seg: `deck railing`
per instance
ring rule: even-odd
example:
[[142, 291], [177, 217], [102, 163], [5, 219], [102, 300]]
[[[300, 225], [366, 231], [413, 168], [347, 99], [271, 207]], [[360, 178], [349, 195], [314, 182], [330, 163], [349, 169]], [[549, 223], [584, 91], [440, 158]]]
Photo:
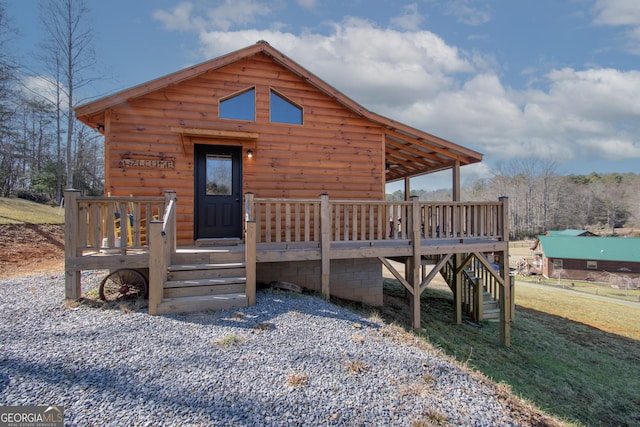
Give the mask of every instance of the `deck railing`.
[[164, 212], [166, 201], [165, 197], [79, 197], [77, 192], [68, 190], [65, 194], [65, 210], [67, 217], [65, 221], [72, 227], [73, 256], [80, 256], [87, 251], [126, 254], [128, 249], [142, 249], [148, 247], [147, 236], [147, 224], [156, 219]]
[[[424, 239], [479, 238], [500, 239], [504, 237], [503, 218], [504, 206], [502, 201], [492, 202], [420, 202], [415, 198], [410, 201], [329, 200], [328, 196], [323, 195], [319, 199], [276, 199], [256, 198], [249, 192], [246, 198], [246, 220], [256, 221], [257, 243], [272, 243], [321, 242], [321, 223], [323, 216], [330, 219], [330, 237], [332, 241], [358, 241], [409, 240], [413, 234], [413, 223], [419, 228], [419, 234]], [[416, 203], [420, 206], [417, 210], [412, 209]], [[413, 212], [419, 212], [418, 217], [414, 218]]]

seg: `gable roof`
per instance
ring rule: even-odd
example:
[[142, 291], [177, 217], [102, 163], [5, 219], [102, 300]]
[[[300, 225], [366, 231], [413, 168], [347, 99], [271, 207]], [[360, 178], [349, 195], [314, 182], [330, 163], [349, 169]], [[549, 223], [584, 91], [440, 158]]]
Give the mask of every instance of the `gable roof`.
[[385, 159], [388, 166], [386, 182], [452, 168], [457, 164], [461, 166], [482, 161], [482, 154], [412, 127], [398, 122], [370, 111], [337, 90], [265, 42], [261, 41], [256, 44], [208, 61], [79, 106], [74, 109], [77, 119], [94, 128], [104, 124], [99, 122], [101, 115], [104, 111], [127, 101], [162, 89], [170, 85], [182, 82], [257, 54], [264, 54], [305, 81], [353, 112], [385, 128]]
[[585, 236], [580, 238], [563, 236], [539, 236], [539, 242], [546, 257], [560, 259], [575, 259], [599, 261], [609, 261], [640, 262], [640, 238], [602, 237], [597, 237]]
[[548, 230], [546, 235], [551, 236], [564, 236], [568, 237], [587, 236], [594, 236], [596, 235], [586, 230], [572, 229], [566, 229], [564, 230]]

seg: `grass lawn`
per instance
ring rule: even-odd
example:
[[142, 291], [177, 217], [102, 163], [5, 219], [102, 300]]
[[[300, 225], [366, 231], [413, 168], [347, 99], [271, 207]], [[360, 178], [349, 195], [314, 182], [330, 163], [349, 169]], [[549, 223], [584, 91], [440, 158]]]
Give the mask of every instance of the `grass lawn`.
[[0, 198], [0, 224], [20, 224], [24, 223], [41, 224], [60, 224], [64, 223], [64, 210], [59, 208], [27, 201], [22, 199], [4, 198]]
[[[499, 323], [484, 322], [478, 326], [468, 324], [454, 325], [451, 293], [440, 289], [429, 289], [423, 294], [422, 325], [421, 336], [427, 341], [499, 383], [507, 384], [514, 393], [549, 413], [576, 425], [640, 425], [640, 349], [639, 340], [640, 310], [600, 301], [587, 300], [571, 294], [560, 299], [556, 294], [546, 297], [544, 292], [516, 289], [516, 320], [511, 333], [512, 345], [509, 349], [499, 345]], [[385, 320], [410, 325], [409, 310], [401, 301], [404, 292], [394, 279], [385, 279], [385, 293], [397, 298], [396, 303], [388, 303], [381, 311]]]

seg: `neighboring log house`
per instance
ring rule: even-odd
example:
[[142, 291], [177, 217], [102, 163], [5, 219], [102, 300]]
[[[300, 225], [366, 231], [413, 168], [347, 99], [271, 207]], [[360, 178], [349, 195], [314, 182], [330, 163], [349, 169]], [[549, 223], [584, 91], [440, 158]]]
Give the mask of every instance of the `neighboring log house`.
[[640, 238], [604, 237], [594, 237], [584, 233], [572, 234], [551, 233], [546, 236], [539, 236], [535, 252], [541, 258], [542, 274], [546, 277], [570, 280], [593, 280], [606, 279], [606, 276], [613, 275], [636, 278], [640, 276]]

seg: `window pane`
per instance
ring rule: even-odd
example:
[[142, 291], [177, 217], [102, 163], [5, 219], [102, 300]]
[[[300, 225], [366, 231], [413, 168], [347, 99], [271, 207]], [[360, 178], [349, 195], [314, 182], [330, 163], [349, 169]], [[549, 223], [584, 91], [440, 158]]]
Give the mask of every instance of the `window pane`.
[[255, 89], [251, 89], [238, 95], [220, 102], [220, 118], [227, 119], [255, 121]]
[[206, 158], [206, 195], [232, 195], [232, 156], [223, 154], [208, 154]]
[[271, 122], [278, 123], [295, 124], [302, 125], [302, 109], [283, 98], [273, 91], [271, 91], [270, 98], [270, 112]]

